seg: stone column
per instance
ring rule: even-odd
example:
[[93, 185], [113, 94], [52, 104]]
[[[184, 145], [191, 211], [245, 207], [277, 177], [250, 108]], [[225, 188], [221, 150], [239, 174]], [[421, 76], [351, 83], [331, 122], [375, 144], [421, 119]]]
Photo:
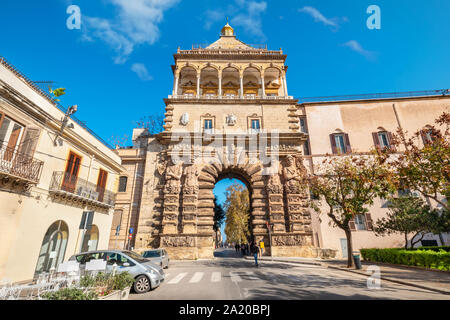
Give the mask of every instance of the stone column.
[[177, 95], [178, 93], [179, 78], [179, 74], [177, 73], [176, 73], [174, 82], [173, 95]]
[[243, 72], [240, 72], [240, 97], [242, 98], [244, 97], [243, 82]]
[[201, 72], [197, 72], [197, 89], [196, 93], [197, 97], [200, 97], [200, 84], [201, 76]]
[[261, 78], [262, 86], [262, 95], [264, 98], [266, 94], [265, 93], [265, 87], [264, 74]]
[[286, 76], [284, 76], [283, 79], [285, 94], [287, 96], [288, 96], [288, 92], [287, 85]]
[[219, 70], [218, 74], [219, 78], [219, 85], [218, 94], [220, 98], [222, 95], [222, 70]]

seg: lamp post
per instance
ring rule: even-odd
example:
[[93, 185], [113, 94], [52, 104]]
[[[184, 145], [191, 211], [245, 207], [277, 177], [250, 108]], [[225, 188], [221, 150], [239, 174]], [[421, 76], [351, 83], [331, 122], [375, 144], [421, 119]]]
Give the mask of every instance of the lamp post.
[[[78, 106], [76, 105], [72, 106], [70, 106], [67, 110], [67, 111], [63, 119], [62, 118], [62, 122], [60, 130], [56, 135], [54, 141], [54, 145], [57, 146], [57, 140], [62, 134], [64, 130], [67, 125], [70, 116], [77, 112]], [[73, 128], [73, 124], [72, 124], [67, 127], [72, 128]]]

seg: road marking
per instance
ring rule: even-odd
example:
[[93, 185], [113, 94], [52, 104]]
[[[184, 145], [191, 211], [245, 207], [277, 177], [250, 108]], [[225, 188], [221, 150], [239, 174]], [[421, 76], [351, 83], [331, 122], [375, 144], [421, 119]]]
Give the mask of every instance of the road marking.
[[204, 274], [204, 272], [196, 272], [190, 280], [189, 283], [198, 283], [202, 278]]
[[179, 274], [174, 278], [170, 281], [169, 280], [168, 284], [176, 284], [180, 282], [187, 274], [188, 273], [181, 273]]
[[230, 272], [231, 280], [231, 281], [236, 282], [240, 282], [242, 281], [240, 277], [237, 273], [233, 272]]
[[211, 282], [220, 282], [221, 280], [221, 272], [213, 272], [211, 278]]
[[247, 271], [248, 279], [253, 280], [259, 280], [259, 278], [255, 276], [254, 277], [254, 272], [252, 271]]

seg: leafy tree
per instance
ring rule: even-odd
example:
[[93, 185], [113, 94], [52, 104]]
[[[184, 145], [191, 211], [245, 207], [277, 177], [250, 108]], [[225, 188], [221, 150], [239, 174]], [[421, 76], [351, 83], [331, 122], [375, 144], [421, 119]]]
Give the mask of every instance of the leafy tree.
[[[344, 231], [347, 239], [348, 261], [348, 267], [353, 266], [352, 253], [353, 249], [352, 244], [352, 235], [349, 223], [355, 216], [359, 214], [363, 215], [368, 212], [367, 206], [373, 205], [373, 200], [377, 197], [385, 197], [393, 191], [392, 174], [386, 162], [376, 157], [361, 156], [357, 157], [351, 156], [346, 157], [336, 157], [325, 159], [319, 167], [316, 175], [311, 176], [309, 180], [310, 188], [313, 197], [323, 199], [329, 208], [327, 214], [335, 225]], [[312, 200], [310, 206], [320, 213], [320, 208], [321, 202]]]
[[[447, 201], [450, 195], [450, 113], [444, 112], [435, 122], [437, 126], [426, 127], [414, 133], [412, 137], [406, 139], [406, 132], [401, 129], [397, 130], [397, 134], [394, 137], [394, 144], [399, 146], [402, 145], [405, 150], [402, 154], [393, 160], [392, 164], [398, 175], [398, 189], [408, 189], [416, 191], [426, 198], [431, 198], [442, 206], [445, 211], [449, 211], [450, 207]], [[419, 141], [423, 141], [424, 146], [421, 149]], [[445, 199], [441, 199], [443, 195]]]
[[[427, 226], [433, 225], [433, 221], [436, 217], [430, 211], [430, 207], [426, 205], [421, 198], [413, 196], [403, 196], [405, 197], [391, 198], [390, 197], [388, 206], [389, 210], [385, 217], [378, 219], [374, 226], [375, 235], [389, 235], [393, 233], [403, 233], [405, 241], [405, 250], [408, 246], [408, 236], [411, 232], [416, 234], [411, 238], [411, 242], [419, 233], [424, 232], [428, 229]], [[412, 247], [420, 240], [411, 243]]]
[[249, 235], [249, 211], [250, 209], [249, 194], [248, 190], [239, 184], [236, 183], [227, 188], [226, 193], [225, 212], [226, 210], [226, 224], [225, 231], [228, 242], [233, 242], [240, 243], [247, 242], [247, 238]]
[[216, 244], [218, 244], [218, 239], [217, 234], [224, 221], [226, 217], [226, 215], [225, 211], [222, 206], [222, 205], [217, 202], [217, 198], [215, 196], [214, 201], [214, 223], [213, 228], [216, 234]]
[[149, 134], [157, 134], [163, 131], [164, 131], [164, 115], [156, 114], [151, 115], [142, 117], [139, 121], [135, 121], [138, 128], [148, 129], [147, 130]]

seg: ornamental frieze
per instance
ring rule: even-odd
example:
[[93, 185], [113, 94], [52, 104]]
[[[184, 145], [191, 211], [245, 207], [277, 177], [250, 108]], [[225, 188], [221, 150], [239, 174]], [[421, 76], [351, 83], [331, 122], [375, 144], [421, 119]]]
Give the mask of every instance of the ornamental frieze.
[[178, 237], [162, 237], [162, 246], [169, 247], [194, 247], [195, 245], [195, 241], [194, 237], [186, 236], [180, 236]]
[[294, 235], [296, 236], [273, 236], [272, 241], [274, 246], [299, 246], [304, 244], [305, 243], [304, 236], [298, 235]]

